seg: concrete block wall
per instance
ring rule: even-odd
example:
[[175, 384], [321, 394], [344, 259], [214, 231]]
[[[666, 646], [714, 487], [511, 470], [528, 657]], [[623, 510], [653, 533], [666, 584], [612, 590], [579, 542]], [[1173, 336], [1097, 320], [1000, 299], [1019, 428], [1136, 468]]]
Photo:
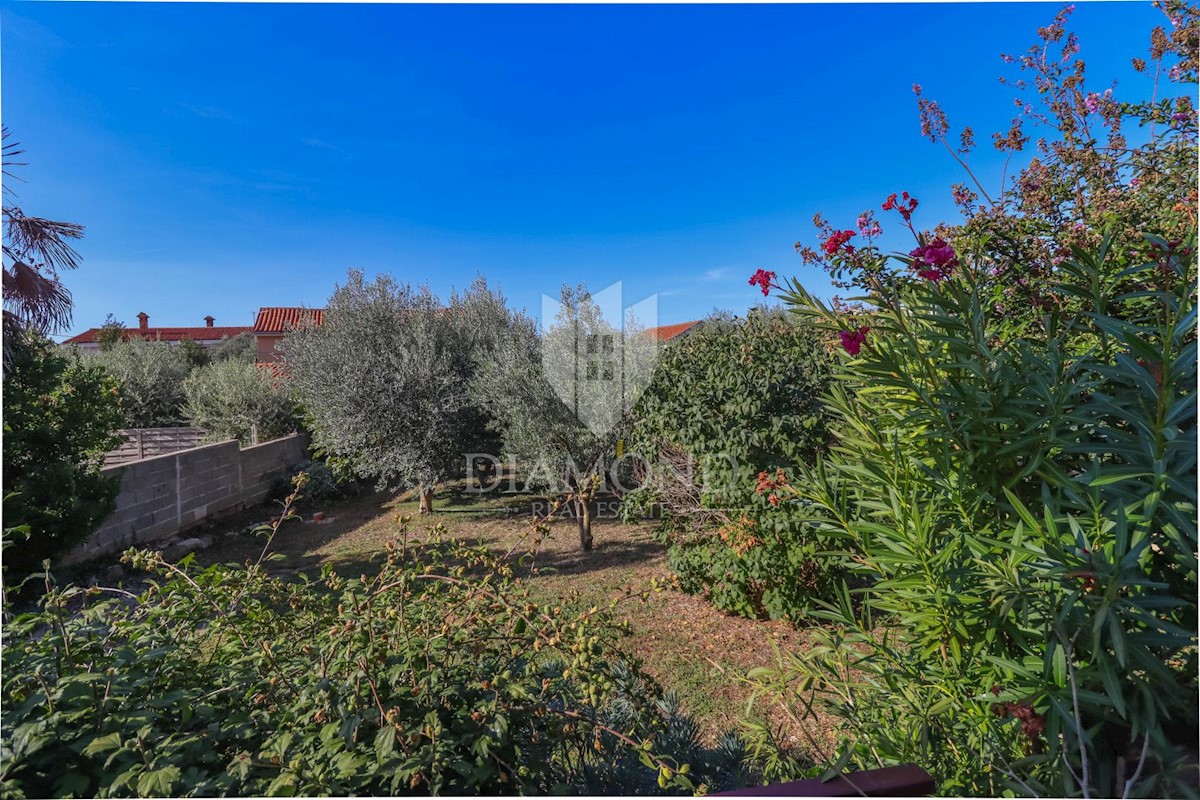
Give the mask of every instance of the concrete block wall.
[[240, 453], [237, 441], [227, 441], [204, 447], [189, 449], [175, 454], [179, 474], [177, 486], [179, 527], [183, 529], [215, 513], [237, 506], [241, 503]]
[[64, 560], [73, 563], [120, 552], [129, 547], [148, 543], [170, 536], [221, 512], [255, 505], [266, 500], [281, 472], [305, 459], [306, 440], [300, 434], [292, 435], [241, 450], [236, 441], [220, 442], [104, 469], [103, 474], [120, 478], [121, 486], [113, 512], [87, 540], [69, 553]]
[[241, 450], [241, 470], [242, 502], [248, 507], [265, 501], [276, 485], [280, 471], [280, 464], [291, 466], [306, 460], [306, 452], [307, 442], [300, 436], [291, 436], [264, 443]]

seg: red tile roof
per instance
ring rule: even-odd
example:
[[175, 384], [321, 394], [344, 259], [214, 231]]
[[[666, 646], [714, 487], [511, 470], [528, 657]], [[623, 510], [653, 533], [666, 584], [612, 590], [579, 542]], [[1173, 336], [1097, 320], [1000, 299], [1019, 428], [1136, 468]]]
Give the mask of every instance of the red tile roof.
[[261, 307], [258, 313], [253, 329], [255, 333], [283, 333], [292, 328], [310, 322], [318, 326], [322, 324], [323, 314], [323, 309], [315, 309], [299, 307]]
[[274, 378], [278, 380], [286, 380], [289, 376], [286, 369], [286, 365], [281, 362], [258, 362], [254, 365], [259, 369], [269, 373]]
[[701, 322], [700, 320], [686, 322], [650, 328], [645, 331], [646, 335], [656, 338], [660, 342], [664, 342], [669, 341], [683, 334]]
[[[167, 341], [194, 340], [198, 341], [217, 340], [227, 337], [231, 337], [253, 330], [247, 326], [217, 326], [211, 327], [204, 326], [200, 327], [169, 327], [125, 328], [123, 334], [125, 340], [138, 338]], [[95, 343], [102, 328], [92, 328], [66, 340], [63, 344], [82, 344]]]

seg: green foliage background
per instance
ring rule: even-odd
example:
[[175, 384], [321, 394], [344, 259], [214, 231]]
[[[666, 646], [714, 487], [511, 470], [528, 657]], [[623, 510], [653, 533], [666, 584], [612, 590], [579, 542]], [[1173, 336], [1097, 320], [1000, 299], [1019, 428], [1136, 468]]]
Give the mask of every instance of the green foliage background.
[[297, 409], [285, 382], [266, 369], [261, 369], [251, 362], [230, 358], [210, 363], [192, 372], [183, 383], [185, 401], [184, 414], [191, 424], [206, 430], [213, 441], [236, 439], [243, 447], [252, 444], [252, 429], [257, 429], [257, 442], [267, 442], [296, 431], [299, 426]]
[[122, 421], [117, 384], [99, 369], [61, 352], [55, 344], [30, 334], [9, 345], [10, 360], [3, 379], [4, 425], [4, 563], [6, 579], [19, 578], [39, 567], [40, 562], [83, 540], [110, 511], [118, 489], [116, 482], [100, 475], [104, 453], [121, 441], [114, 433]]
[[641, 487], [624, 500], [629, 517], [655, 510], [663, 517], [662, 529], [671, 543], [670, 563], [684, 591], [705, 594], [718, 608], [745, 616], [799, 619], [828, 585], [831, 572], [817, 555], [823, 543], [787, 514], [774, 513], [767, 499], [753, 494], [760, 471], [791, 470], [815, 460], [825, 450], [827, 417], [823, 398], [833, 362], [823, 335], [785, 314], [755, 311], [745, 320], [712, 319], [704, 322], [680, 340], [666, 345], [654, 380], [636, 406], [629, 451], [650, 465]]
[[695, 726], [619, 648], [620, 633], [607, 610], [534, 603], [510, 562], [500, 561], [484, 547], [443, 539], [436, 528], [416, 535], [401, 528], [381, 562], [357, 578], [342, 578], [327, 569], [319, 580], [270, 578], [261, 561], [248, 567], [171, 565], [152, 553], [130, 551], [126, 560], [153, 573], [156, 579], [140, 597], [103, 599], [81, 589], [56, 590], [50, 581], [40, 609], [12, 620], [3, 685], [3, 755], [0, 782], [6, 797], [55, 796], [521, 794], [604, 792], [627, 794], [729, 787], [737, 779], [741, 754], [735, 739], [709, 750], [699, 743]]

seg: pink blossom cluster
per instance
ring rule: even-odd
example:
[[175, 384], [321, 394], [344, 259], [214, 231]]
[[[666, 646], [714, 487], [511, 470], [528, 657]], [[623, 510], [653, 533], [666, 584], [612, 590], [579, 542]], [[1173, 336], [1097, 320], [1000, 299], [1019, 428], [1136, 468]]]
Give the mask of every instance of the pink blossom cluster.
[[760, 285], [763, 296], [768, 296], [771, 288], [776, 287], [774, 281], [776, 273], [772, 271], [768, 271], [760, 268], [753, 274], [749, 280], [749, 285]]
[[858, 355], [870, 329], [868, 326], [861, 326], [857, 330], [851, 331], [843, 330], [838, 333], [842, 345], [846, 352], [852, 356]]
[[958, 266], [958, 260], [955, 252], [951, 246], [939, 237], [912, 250], [909, 255], [913, 259], [911, 266], [921, 278], [935, 282], [939, 281], [948, 276], [951, 270]]
[[869, 211], [865, 211], [857, 218], [857, 225], [859, 232], [864, 238], [871, 239], [881, 236], [883, 232], [879, 223], [874, 219], [873, 212]]

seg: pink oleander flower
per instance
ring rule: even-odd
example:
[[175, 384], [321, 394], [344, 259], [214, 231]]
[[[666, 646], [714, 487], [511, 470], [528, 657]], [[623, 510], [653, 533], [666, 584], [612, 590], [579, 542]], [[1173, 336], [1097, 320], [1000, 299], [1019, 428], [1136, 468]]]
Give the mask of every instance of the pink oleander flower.
[[865, 343], [867, 334], [870, 330], [868, 326], [863, 326], [854, 331], [840, 331], [838, 335], [841, 340], [841, 344], [848, 354], [852, 356], [858, 355], [863, 344]]
[[1086, 95], [1084, 102], [1086, 108], [1089, 113], [1097, 113], [1099, 107], [1100, 95], [1094, 92], [1091, 92]]
[[753, 274], [749, 280], [749, 285], [759, 285], [764, 296], [769, 295], [770, 289], [774, 286], [775, 272], [765, 270], [760, 268]]
[[912, 250], [909, 255], [913, 260], [911, 266], [921, 278], [935, 282], [942, 280], [949, 275], [951, 271], [958, 266], [957, 256], [951, 245], [939, 237], [927, 243]]

